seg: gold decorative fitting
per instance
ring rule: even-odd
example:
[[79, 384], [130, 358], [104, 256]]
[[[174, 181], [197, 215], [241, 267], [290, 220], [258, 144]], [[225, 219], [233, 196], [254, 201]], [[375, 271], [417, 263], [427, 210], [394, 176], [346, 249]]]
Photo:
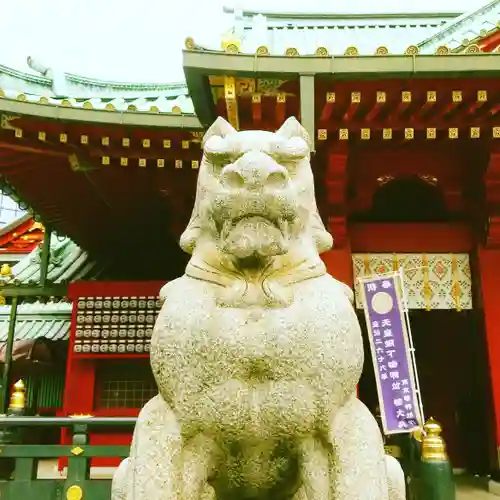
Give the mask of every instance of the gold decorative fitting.
[[165, 164], [165, 160], [163, 159], [157, 159], [157, 167], [160, 168], [164, 168]]
[[175, 105], [171, 108], [171, 113], [174, 114], [181, 114], [182, 112], [182, 111], [180, 107], [181, 106]]
[[378, 55], [388, 55], [389, 53], [388, 48], [384, 46], [381, 46], [377, 48], [375, 54]]
[[384, 140], [388, 140], [392, 139], [392, 128], [384, 128], [382, 134], [382, 136]]
[[449, 128], [448, 131], [448, 137], [451, 139], [457, 139], [459, 134], [458, 130], [459, 129], [455, 127], [453, 128]]
[[46, 139], [46, 133], [44, 131], [40, 131], [39, 133], [38, 131], [38, 139], [41, 141], [45, 141]]
[[160, 111], [160, 109], [156, 106], [154, 105], [150, 107], [149, 110], [150, 113], [159, 113]]
[[349, 130], [347, 129], [339, 129], [339, 140], [348, 140], [349, 136]]
[[437, 177], [432, 175], [421, 174], [420, 173], [419, 178], [428, 184], [436, 186], [438, 182], [438, 181]]
[[480, 127], [471, 127], [470, 130], [470, 138], [475, 139], [481, 138], [480, 137]]
[[109, 165], [110, 163], [110, 157], [108, 156], [103, 156], [101, 159], [103, 165]]
[[288, 57], [294, 57], [299, 56], [299, 53], [297, 49], [292, 47], [286, 49], [285, 54]]
[[437, 92], [435, 91], [427, 91], [427, 95], [426, 100], [428, 102], [436, 102], [437, 100]]
[[496, 126], [498, 127], [493, 127], [492, 134], [493, 138], [500, 138], [500, 127]]
[[447, 461], [446, 446], [444, 440], [441, 436], [442, 429], [440, 424], [432, 417], [424, 424], [424, 434], [422, 438], [421, 452], [422, 460], [425, 461]]
[[92, 106], [91, 102], [87, 101], [83, 103], [83, 109], [87, 109], [89, 110], [93, 109], [93, 104]]
[[377, 178], [377, 182], [381, 185], [387, 184], [389, 182], [393, 180], [394, 180], [394, 176], [390, 175], [383, 175]]
[[462, 97], [463, 99], [462, 92], [463, 91], [457, 90], [456, 91], [452, 91], [452, 101], [456, 103], [457, 102], [462, 102]]
[[[81, 455], [84, 451], [80, 446], [76, 446], [71, 449], [71, 453], [76, 456], [77, 456]], [[74, 417], [78, 418], [81, 416], [76, 415]]]
[[127, 111], [136, 112], [137, 110], [137, 106], [136, 106], [132, 104], [131, 104], [127, 107]]
[[319, 140], [327, 140], [327, 130], [325, 129], [318, 129], [317, 134], [318, 141]]
[[61, 106], [66, 107], [70, 107], [72, 106], [70, 101], [67, 99], [63, 99], [60, 104]]
[[0, 275], [2, 278], [11, 277], [13, 276], [12, 270], [10, 265], [6, 263], [5, 263], [0, 266]]
[[186, 50], [195, 50], [196, 46], [193, 38], [191, 37], [187, 37], [184, 44]]
[[361, 139], [364, 140], [369, 140], [370, 138], [370, 129], [368, 128], [362, 128], [361, 131]]
[[20, 380], [14, 384], [13, 391], [10, 398], [9, 409], [25, 409], [25, 386], [24, 381]]
[[354, 46], [351, 46], [347, 48], [344, 54], [344, 55], [349, 56], [358, 56], [359, 54], [359, 53], [358, 49]]
[[105, 146], [109, 146], [110, 142], [110, 141], [109, 137], [102, 137], [101, 140], [102, 145]]
[[194, 169], [198, 169], [199, 167], [199, 162], [200, 161], [195, 160], [191, 161], [191, 168]]
[[448, 47], [443, 45], [438, 47], [435, 53], [437, 55], [443, 56], [444, 55], [448, 55], [449, 53], [450, 52]]
[[426, 138], [429, 139], [436, 139], [436, 128], [427, 128], [426, 131]]
[[68, 489], [66, 493], [66, 500], [82, 500], [83, 498], [83, 491], [81, 487], [77, 485], [74, 485], [69, 488]]
[[175, 168], [177, 169], [182, 168], [183, 164], [183, 161], [181, 160], [175, 160]]
[[147, 163], [146, 159], [142, 158], [141, 157], [138, 161], [139, 168], [140, 167], [146, 167]]
[[122, 138], [122, 146], [125, 147], [130, 147], [130, 138]]
[[410, 45], [405, 51], [405, 55], [410, 56], [417, 56], [419, 53], [419, 49], [418, 47], [414, 45]]
[[120, 160], [120, 165], [125, 166], [129, 165], [128, 164], [128, 158], [126, 157], [121, 157]]
[[261, 94], [259, 93], [256, 93], [252, 94], [252, 103], [261, 103]]
[[190, 142], [187, 140], [183, 140], [181, 144], [182, 145], [182, 149], [189, 149], [190, 145]]
[[5, 297], [0, 295], [0, 305], [6, 305], [6, 301]]
[[318, 47], [317, 47], [315, 51], [315, 56], [318, 57], [327, 57], [329, 56], [329, 52], [327, 48], [322, 46]]
[[15, 137], [17, 138], [21, 138], [23, 137], [23, 133], [22, 129], [16, 128], [15, 131]]
[[59, 135], [59, 139], [61, 143], [67, 143], [68, 137], [66, 133], [62, 133]]
[[80, 139], [81, 144], [87, 145], [89, 141], [89, 139], [87, 135], [82, 135], [81, 134]]
[[165, 139], [163, 141], [163, 148], [167, 148], [165, 149], [171, 148], [171, 140]]
[[269, 56], [270, 54], [269, 49], [265, 46], [259, 46], [256, 51], [256, 55], [259, 56]]
[[277, 103], [285, 103], [286, 101], [286, 94], [284, 93], [278, 93], [277, 96]]
[[485, 90], [481, 90], [477, 91], [477, 101], [480, 102], [487, 102], [488, 98], [487, 91]]
[[17, 95], [16, 99], [19, 101], [26, 101], [26, 99], [27, 99], [25, 94], [21, 94]]
[[49, 99], [46, 97], [42, 96], [41, 98], [40, 96], [39, 103], [42, 104], [47, 104], [49, 103]]
[[376, 102], [379, 103], [385, 103], [386, 101], [386, 92], [384, 91], [377, 91], [376, 94]]
[[143, 139], [142, 142], [142, 147], [145, 148], [149, 148], [150, 146], [150, 139]]
[[239, 51], [239, 44], [235, 43], [228, 43], [225, 47], [224, 49], [226, 53], [233, 54], [237, 54]]
[[471, 44], [465, 49], [464, 53], [469, 54], [474, 54], [481, 53], [481, 48], [476, 44]]
[[404, 136], [406, 140], [410, 140], [414, 139], [414, 129], [412, 128], [405, 128], [404, 132]]
[[335, 103], [336, 99], [336, 95], [335, 92], [327, 92], [326, 95], [326, 102], [329, 103]]
[[409, 91], [403, 91], [401, 94], [401, 101], [405, 103], [410, 103], [412, 100], [412, 93]]
[[104, 109], [107, 111], [115, 111], [116, 109], [114, 105], [110, 103], [107, 103]]
[[6, 97], [5, 96], [5, 94], [3, 90], [1, 88], [0, 91], [0, 98]]
[[361, 92], [351, 92], [351, 103], [360, 103], [361, 101]]

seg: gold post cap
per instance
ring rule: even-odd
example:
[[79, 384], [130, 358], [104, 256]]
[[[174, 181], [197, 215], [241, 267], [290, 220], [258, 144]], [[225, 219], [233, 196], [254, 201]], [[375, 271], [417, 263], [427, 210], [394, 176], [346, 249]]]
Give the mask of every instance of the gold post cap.
[[445, 461], [448, 459], [446, 451], [446, 443], [441, 435], [442, 429], [441, 425], [432, 416], [423, 426], [424, 431], [421, 448], [422, 452], [422, 459], [429, 461]]
[[9, 264], [5, 263], [0, 266], [0, 275], [3, 277], [9, 277], [13, 275], [12, 270]]
[[24, 381], [20, 380], [14, 384], [14, 389], [11, 395], [9, 406], [9, 409], [25, 409], [25, 386]]

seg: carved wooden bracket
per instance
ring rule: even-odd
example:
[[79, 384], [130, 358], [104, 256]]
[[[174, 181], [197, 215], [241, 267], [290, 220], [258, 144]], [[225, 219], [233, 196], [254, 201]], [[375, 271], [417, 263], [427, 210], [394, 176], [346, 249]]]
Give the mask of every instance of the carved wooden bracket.
[[334, 246], [339, 247], [344, 245], [347, 239], [346, 216], [346, 194], [348, 177], [347, 174], [347, 165], [348, 153], [347, 148], [343, 146], [337, 149], [331, 150], [328, 156], [328, 162], [325, 174], [326, 195], [328, 208], [329, 229], [333, 236], [334, 240]]

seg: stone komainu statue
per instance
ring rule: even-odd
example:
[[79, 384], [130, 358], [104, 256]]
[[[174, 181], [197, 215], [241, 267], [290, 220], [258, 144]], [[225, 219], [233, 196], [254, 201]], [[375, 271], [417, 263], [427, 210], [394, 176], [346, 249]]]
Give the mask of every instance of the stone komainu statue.
[[404, 479], [397, 463], [386, 461], [381, 436], [375, 419], [355, 395], [363, 364], [363, 345], [360, 329], [352, 304], [352, 290], [327, 274], [319, 255], [333, 244], [321, 221], [316, 207], [310, 158], [309, 136], [296, 119], [291, 118], [275, 133], [259, 131], [238, 132], [220, 117], [205, 134], [194, 211], [180, 242], [184, 250], [192, 254], [184, 276], [167, 284], [160, 292], [164, 300], [151, 343], [151, 364], [160, 393], [143, 407], [135, 429], [130, 455], [117, 470], [113, 483], [113, 500], [247, 500], [404, 500]]

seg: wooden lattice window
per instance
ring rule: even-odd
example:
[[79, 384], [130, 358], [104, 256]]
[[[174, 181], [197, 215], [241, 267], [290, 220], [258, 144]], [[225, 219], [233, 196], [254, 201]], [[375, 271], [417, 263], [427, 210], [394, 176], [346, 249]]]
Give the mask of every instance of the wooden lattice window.
[[113, 360], [112, 362], [108, 361], [98, 368], [96, 375], [95, 407], [99, 409], [122, 408], [140, 408], [148, 401], [157, 394], [158, 390], [149, 365], [149, 362], [136, 360]]

